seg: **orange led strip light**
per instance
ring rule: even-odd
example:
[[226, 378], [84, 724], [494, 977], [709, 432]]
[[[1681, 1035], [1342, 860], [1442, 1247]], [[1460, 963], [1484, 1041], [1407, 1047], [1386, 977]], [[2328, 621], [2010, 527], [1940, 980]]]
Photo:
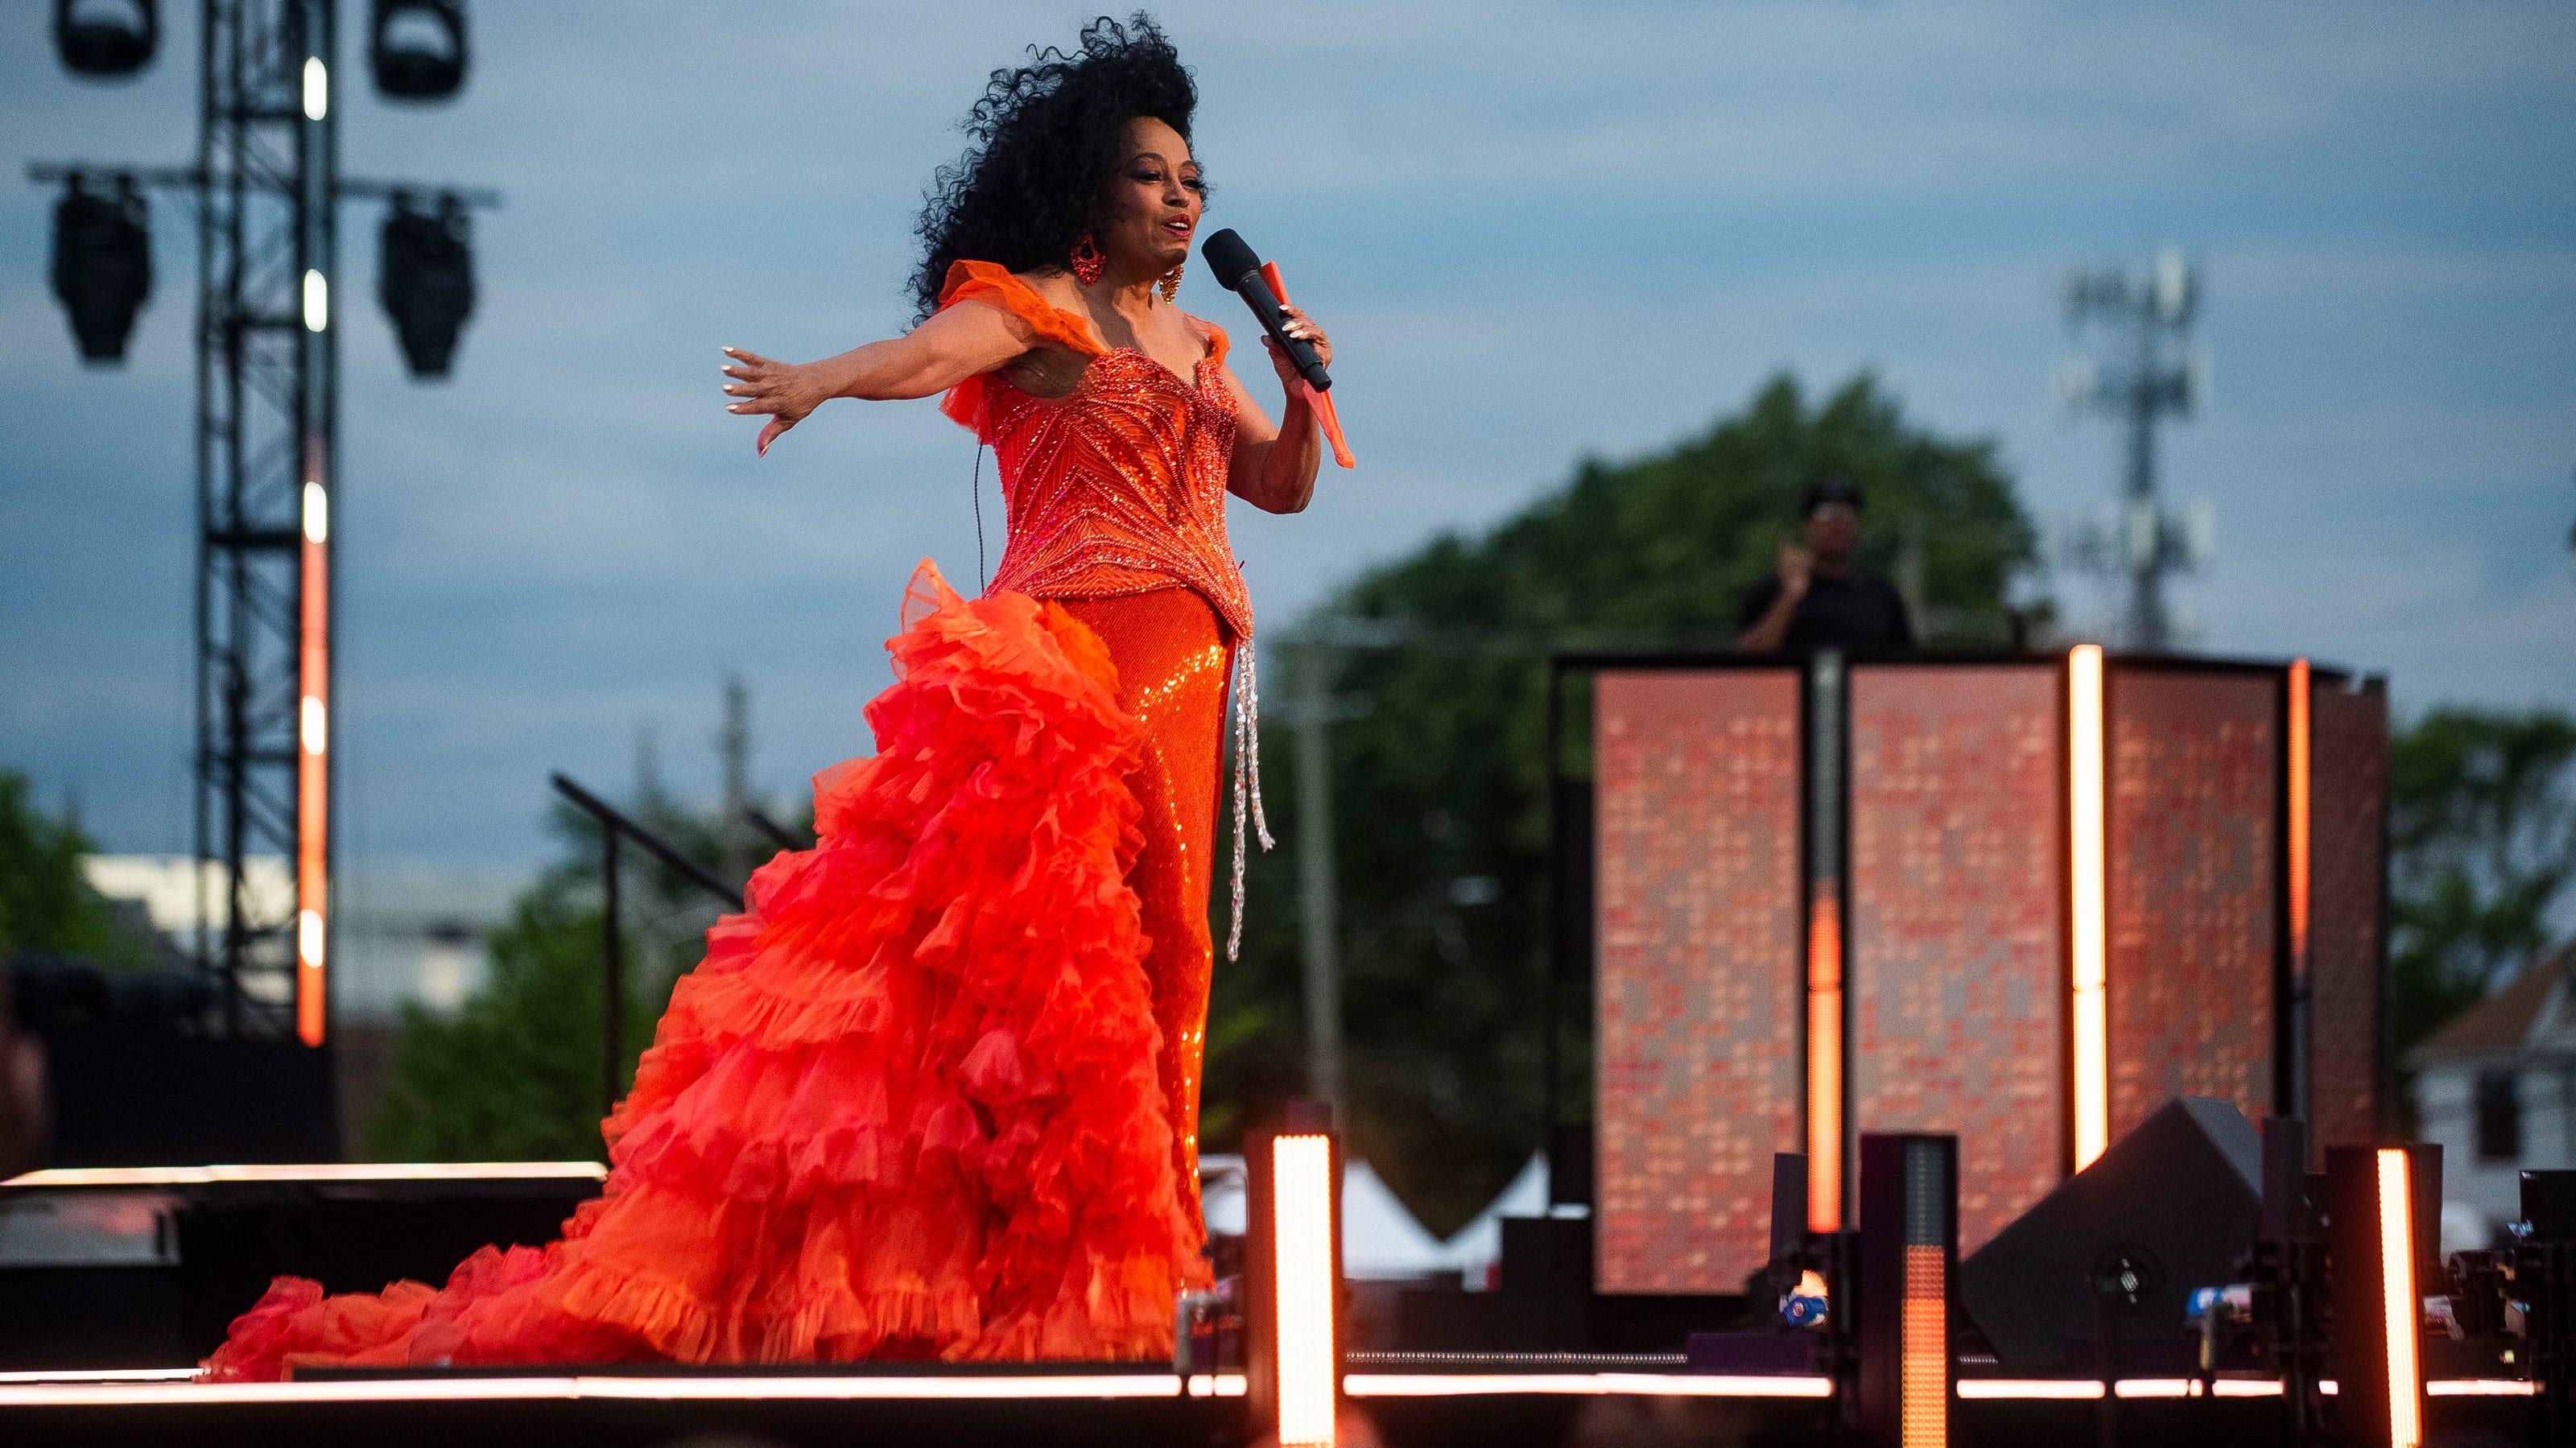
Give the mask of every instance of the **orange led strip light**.
[[1808, 1229], [1813, 1232], [1840, 1231], [1842, 1211], [1843, 1068], [1842, 1051], [1843, 986], [1841, 975], [1842, 950], [1839, 906], [1833, 881], [1819, 881], [1811, 906], [1808, 955]]
[[2375, 1155], [2391, 1448], [2418, 1448], [2422, 1441], [2417, 1333], [2421, 1309], [2415, 1282], [2410, 1171], [2407, 1151], [2401, 1149], [2379, 1149]]
[[2307, 969], [2310, 903], [2311, 835], [2311, 668], [2308, 660], [2300, 657], [2289, 665], [2287, 712], [2288, 737], [2287, 864], [2291, 963], [2295, 977], [2304, 978]]
[[2103, 652], [2098, 644], [2073, 647], [2069, 656], [2069, 817], [2071, 990], [2070, 995], [2074, 1165], [2079, 1172], [2106, 1151], [2109, 1137], [2107, 1038], [2107, 918]]
[[1908, 1244], [1904, 1249], [1904, 1294], [1901, 1305], [1900, 1338], [1900, 1448], [1947, 1448], [1948, 1349], [1945, 1249], [1940, 1245]]
[[329, 656], [328, 495], [320, 480], [318, 447], [309, 452], [302, 494], [298, 748], [295, 1006], [298, 1038], [307, 1046], [322, 1045], [326, 1027], [325, 970], [327, 891]]

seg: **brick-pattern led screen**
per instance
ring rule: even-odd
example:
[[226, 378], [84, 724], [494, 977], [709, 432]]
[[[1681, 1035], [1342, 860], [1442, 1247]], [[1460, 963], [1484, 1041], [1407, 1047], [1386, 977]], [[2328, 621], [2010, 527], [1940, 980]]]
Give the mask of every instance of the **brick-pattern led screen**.
[[2274, 978], [2279, 910], [2277, 882], [2281, 675], [2271, 672], [2192, 672], [2114, 663], [2109, 675], [2107, 738], [2109, 1123], [2114, 1142], [2173, 1096], [2192, 1095], [2221, 1098], [2256, 1120], [2273, 1107]]
[[1803, 1099], [1800, 1033], [1804, 999], [1799, 904], [1799, 676], [1789, 669], [1602, 672], [1595, 694], [1596, 924], [1596, 1289], [1609, 1293], [1731, 1293], [1766, 1259], [1772, 1153], [1799, 1149]]
[[2323, 1145], [2369, 1145], [2377, 1140], [2378, 965], [2380, 950], [2384, 788], [2388, 746], [2386, 695], [2380, 690], [2346, 692], [2340, 685], [2319, 681], [2312, 691], [2311, 879], [2309, 949], [2309, 1084], [2313, 1142]]
[[1972, 1252], [2062, 1180], [2066, 1158], [2064, 769], [2062, 675], [2055, 666], [1857, 666], [1850, 677], [1850, 1078], [1851, 1123], [1856, 1131], [1958, 1133], [1959, 1250]]

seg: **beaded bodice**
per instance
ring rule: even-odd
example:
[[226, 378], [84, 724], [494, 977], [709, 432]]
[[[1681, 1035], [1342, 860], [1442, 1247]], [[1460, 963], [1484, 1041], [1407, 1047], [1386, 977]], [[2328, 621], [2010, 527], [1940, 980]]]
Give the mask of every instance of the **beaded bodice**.
[[1059, 598], [1118, 596], [1183, 584], [1203, 594], [1240, 644], [1253, 633], [1249, 597], [1225, 530], [1226, 475], [1236, 427], [1235, 405], [1222, 380], [1226, 335], [1210, 323], [1190, 319], [1210, 347], [1188, 380], [1134, 348], [1101, 348], [1083, 319], [1061, 311], [1002, 267], [966, 260], [952, 269], [941, 305], [970, 300], [1002, 309], [1032, 326], [1043, 339], [1090, 359], [1073, 391], [1055, 399], [1032, 396], [998, 373], [979, 376], [953, 389], [942, 408], [995, 446], [1005, 502], [1008, 541], [989, 587]]

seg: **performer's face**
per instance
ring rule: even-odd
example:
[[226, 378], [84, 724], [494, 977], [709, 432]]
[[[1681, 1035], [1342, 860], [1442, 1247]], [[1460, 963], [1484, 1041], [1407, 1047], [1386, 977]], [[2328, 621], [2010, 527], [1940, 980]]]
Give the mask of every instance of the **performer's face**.
[[1137, 118], [1127, 125], [1128, 156], [1111, 183], [1109, 236], [1103, 238], [1104, 248], [1121, 268], [1148, 275], [1158, 274], [1184, 262], [1204, 205], [1200, 173], [1185, 140], [1167, 124], [1154, 118]]

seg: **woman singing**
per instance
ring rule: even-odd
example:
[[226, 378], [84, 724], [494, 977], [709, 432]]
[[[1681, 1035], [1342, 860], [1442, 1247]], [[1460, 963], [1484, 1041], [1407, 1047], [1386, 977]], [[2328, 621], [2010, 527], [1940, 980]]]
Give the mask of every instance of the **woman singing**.
[[[704, 962], [679, 982], [630, 1093], [606, 1121], [607, 1185], [546, 1248], [482, 1249], [438, 1291], [414, 1282], [342, 1298], [281, 1278], [205, 1366], [212, 1378], [275, 1377], [292, 1364], [1145, 1358], [1169, 1354], [1175, 1293], [1206, 1280], [1196, 1188], [1196, 1115], [1212, 949], [1207, 917], [1228, 681], [1242, 659], [1248, 696], [1251, 609], [1223, 527], [1226, 492], [1274, 513], [1306, 506], [1323, 450], [1314, 418], [1274, 345], [1287, 403], [1275, 428], [1226, 364], [1226, 334], [1171, 304], [1206, 194], [1188, 139], [1196, 89], [1162, 34], [1145, 17], [1087, 27], [1079, 48], [996, 74], [969, 124], [978, 145], [936, 187], [922, 222], [921, 321], [909, 334], [802, 365], [728, 349], [729, 411], [764, 416], [761, 451], [829, 399], [930, 397], [997, 449], [1010, 536], [988, 595], [965, 602], [923, 565], [891, 648], [898, 680], [867, 707], [878, 750], [816, 777], [817, 848], [778, 856], [751, 878], [747, 913], [717, 923]], [[1239, 763], [1234, 811], [1237, 924], [1245, 801]], [[1289, 328], [1329, 360], [1329, 339], [1292, 307]]]

